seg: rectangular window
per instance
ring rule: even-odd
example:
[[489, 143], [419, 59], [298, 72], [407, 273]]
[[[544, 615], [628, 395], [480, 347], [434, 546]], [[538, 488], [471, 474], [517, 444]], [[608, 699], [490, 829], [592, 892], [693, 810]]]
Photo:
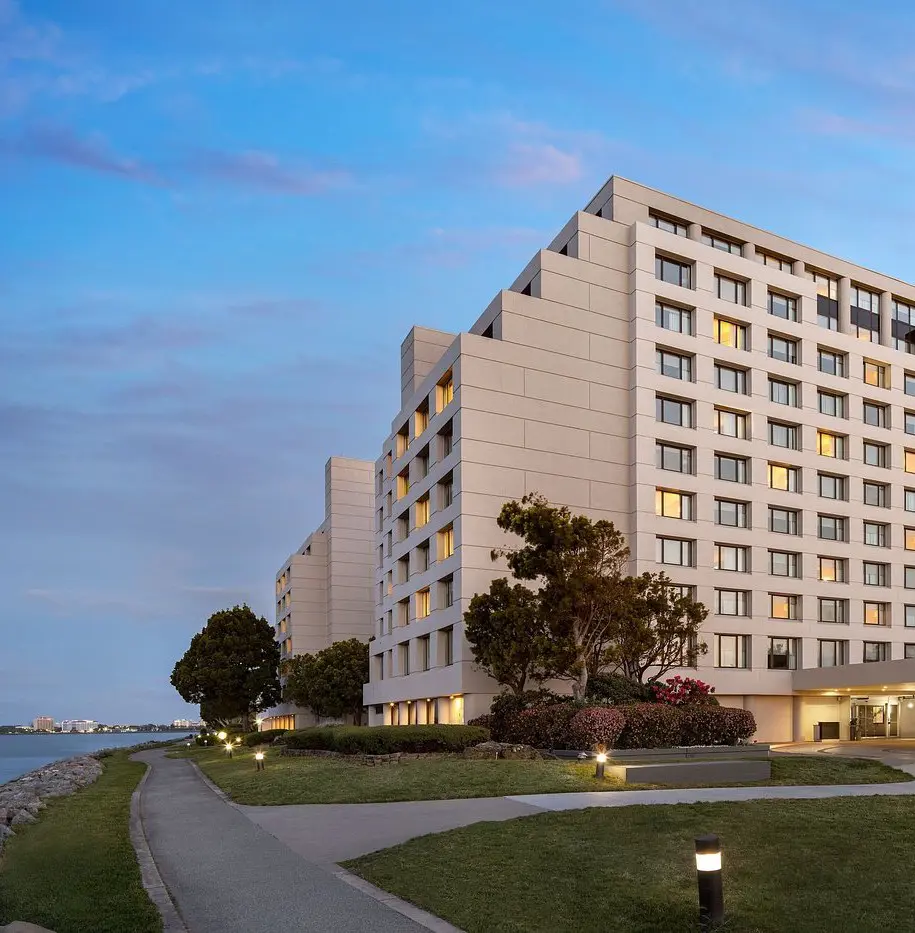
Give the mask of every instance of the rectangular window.
[[904, 470], [908, 473], [915, 473], [915, 450], [904, 450]]
[[416, 552], [415, 569], [417, 573], [422, 573], [429, 569], [429, 558], [430, 550], [428, 540], [416, 548]]
[[789, 594], [777, 594], [769, 593], [770, 607], [769, 613], [770, 618], [784, 620], [798, 620], [800, 617], [799, 605], [801, 601], [797, 595]]
[[719, 480], [742, 483], [748, 483], [748, 459], [725, 454], [715, 454], [715, 477]]
[[907, 550], [915, 550], [915, 528], [907, 527], [904, 530], [904, 548]]
[[741, 501], [715, 498], [715, 524], [724, 526], [746, 528], [748, 527], [749, 503]]
[[905, 489], [904, 506], [905, 510], [909, 512], [915, 512], [915, 489]]
[[915, 627], [915, 605], [905, 605], [904, 610], [904, 627]]
[[691, 264], [675, 260], [664, 256], [656, 255], [655, 262], [655, 272], [656, 278], [667, 283], [687, 288], [692, 288], [692, 268]]
[[[888, 526], [882, 523], [865, 521], [863, 525], [863, 536], [865, 545], [876, 547], [886, 547], [888, 540]], [[915, 535], [913, 535], [913, 547], [915, 547]], [[908, 547], [908, 534], [905, 540]]]
[[845, 583], [847, 578], [846, 566], [846, 562], [844, 558], [826, 557], [820, 556], [818, 559], [818, 580], [825, 582]]
[[772, 463], [768, 463], [768, 482], [769, 488], [792, 492], [796, 492], [800, 491], [800, 470], [798, 467]]
[[863, 417], [864, 423], [873, 426], [884, 428], [888, 427], [888, 406], [877, 403], [865, 401], [863, 405]]
[[448, 575], [439, 582], [440, 596], [439, 602], [441, 608], [448, 608], [454, 604], [454, 579], [453, 575]]
[[889, 625], [888, 604], [883, 602], [864, 601], [863, 606], [863, 622], [867, 625], [875, 625], [884, 626]]
[[702, 238], [702, 243], [723, 251], [740, 256], [742, 251], [741, 244], [715, 233], [703, 231]]
[[687, 520], [694, 520], [694, 496], [689, 493], [660, 489], [656, 489], [656, 515], [664, 517]]
[[749, 591], [726, 589], [716, 589], [716, 613], [720, 615], [733, 616], [749, 616]]
[[649, 223], [656, 228], [676, 235], [685, 237], [688, 235], [687, 230], [687, 225], [684, 221], [650, 212], [649, 215]]
[[409, 427], [406, 423], [398, 432], [395, 441], [395, 456], [398, 458], [404, 454], [408, 448], [409, 444]]
[[428, 427], [429, 417], [429, 412], [428, 401], [426, 401], [415, 411], [414, 426], [414, 432], [416, 437], [421, 436]]
[[453, 502], [453, 473], [449, 473], [438, 483], [439, 497], [439, 509], [444, 510], [451, 506]]
[[714, 554], [714, 569], [733, 572], [749, 572], [749, 547], [723, 544], [716, 544]]
[[746, 282], [716, 273], [715, 277], [717, 297], [724, 301], [746, 306]]
[[443, 460], [449, 456], [453, 449], [453, 424], [450, 420], [438, 433], [439, 445], [439, 460]]
[[840, 394], [827, 392], [822, 390], [818, 390], [818, 406], [820, 414], [841, 418], [847, 418], [847, 396]]
[[748, 417], [746, 413], [716, 407], [714, 411], [714, 423], [716, 432], [720, 435], [742, 439], [747, 438]]
[[443, 560], [453, 555], [455, 551], [454, 536], [454, 531], [453, 526], [449, 525], [438, 533], [438, 550], [439, 560]]
[[664, 329], [675, 332], [690, 335], [694, 334], [693, 321], [693, 311], [670, 305], [657, 301], [655, 308], [656, 325]]
[[915, 567], [909, 566], [904, 567], [904, 587], [908, 589], [915, 589]]
[[858, 286], [851, 286], [851, 308], [850, 320], [852, 332], [858, 339], [872, 342], [879, 343], [879, 295]]
[[409, 475], [408, 469], [404, 469], [397, 477], [396, 484], [396, 496], [398, 500], [404, 497], [408, 494], [410, 486]]
[[397, 602], [397, 623], [398, 627], [403, 627], [409, 624], [409, 599], [404, 599]]
[[843, 377], [847, 375], [846, 355], [840, 352], [822, 348], [818, 348], [818, 370], [823, 373]]
[[796, 578], [800, 578], [800, 565], [799, 554], [792, 552], [769, 550], [769, 575]]
[[656, 371], [661, 375], [672, 378], [687, 381], [692, 381], [692, 357], [659, 348], [656, 352]]
[[847, 501], [847, 477], [824, 473], [818, 473], [818, 479], [819, 493], [820, 497], [837, 500]]
[[757, 254], [761, 259], [762, 263], [767, 266], [772, 267], [784, 272], [793, 273], [793, 262], [792, 260], [781, 257], [758, 250]]
[[904, 432], [911, 435], [915, 435], [915, 412], [906, 410], [904, 414]]
[[848, 601], [844, 599], [826, 598], [818, 598], [818, 622], [834, 624], [847, 624], [848, 620]]
[[415, 508], [416, 522], [416, 527], [420, 528], [429, 522], [430, 514], [430, 503], [429, 494], [427, 493], [417, 500]]
[[911, 643], [906, 643], [904, 646], [904, 659], [911, 659], [915, 658], [915, 644]]
[[716, 387], [722, 390], [740, 394], [747, 394], [747, 371], [731, 367], [716, 362], [715, 367], [715, 373]]
[[889, 566], [885, 563], [871, 562], [867, 561], [863, 563], [863, 579], [864, 585], [885, 587], [888, 586], [889, 576]]
[[685, 566], [690, 567], [694, 566], [695, 541], [688, 539], [656, 537], [656, 561], [661, 564]]
[[798, 344], [796, 340], [770, 333], [768, 337], [768, 354], [770, 358], [793, 364], [798, 363]]
[[812, 275], [817, 291], [817, 322], [819, 326], [832, 330], [838, 330], [838, 280], [831, 276], [813, 270]]
[[915, 306], [909, 304], [894, 298], [892, 302], [891, 336], [893, 346], [898, 350], [909, 353], [915, 352]]
[[771, 445], [795, 450], [799, 449], [799, 427], [795, 425], [772, 421], [768, 421], [769, 442]]
[[865, 663], [872, 662], [880, 662], [888, 660], [889, 655], [887, 642], [877, 642], [865, 641], [863, 644], [863, 660]]
[[795, 322], [797, 321], [797, 299], [770, 291], [768, 294], [768, 309], [770, 314], [776, 317]]
[[865, 464], [872, 466], [881, 467], [885, 468], [888, 464], [887, 451], [887, 445], [871, 441], [864, 441], [863, 448], [863, 459]]
[[749, 667], [749, 637], [744, 635], [722, 635], [716, 635], [715, 658], [716, 667], [725, 668], [745, 669]]
[[416, 594], [416, 619], [426, 618], [431, 613], [431, 598], [429, 588], [420, 589]]
[[656, 396], [656, 420], [663, 423], [672, 424], [687, 427], [693, 427], [693, 402], [660, 396]]
[[430, 670], [430, 636], [426, 635], [417, 639], [418, 652], [419, 658], [420, 670], [425, 671]]
[[915, 395], [915, 373], [906, 372], [904, 375], [904, 390], [906, 395]]
[[865, 481], [863, 484], [863, 501], [867, 505], [885, 508], [889, 507], [889, 490], [887, 485], [881, 483], [869, 482]]
[[768, 668], [772, 670], [795, 670], [797, 667], [798, 639], [794, 638], [770, 637], [768, 652]]
[[888, 369], [886, 365], [874, 361], [864, 360], [863, 365], [863, 379], [866, 384], [877, 387], [884, 388], [888, 388]]
[[694, 449], [680, 446], [656, 442], [656, 467], [662, 470], [688, 474], [693, 474], [693, 467]]
[[818, 666], [824, 668], [842, 666], [848, 663], [848, 642], [844, 640], [819, 640], [818, 645]]
[[817, 453], [822, 456], [838, 459], [847, 459], [847, 437], [845, 436], [821, 430], [818, 430], [816, 438], [817, 444]]
[[788, 509], [769, 507], [769, 530], [773, 532], [794, 535], [798, 535], [800, 531], [799, 511], [792, 509]]
[[843, 517], [819, 514], [818, 517], [818, 537], [824, 540], [847, 541], [847, 519]]
[[769, 377], [769, 398], [773, 403], [794, 407], [798, 407], [798, 384], [776, 379]]
[[447, 667], [454, 663], [454, 628], [451, 626], [442, 630], [441, 634], [444, 644], [444, 662]]
[[715, 316], [714, 321], [714, 336], [715, 342], [721, 345], [743, 350], [748, 349], [748, 329], [746, 325]]

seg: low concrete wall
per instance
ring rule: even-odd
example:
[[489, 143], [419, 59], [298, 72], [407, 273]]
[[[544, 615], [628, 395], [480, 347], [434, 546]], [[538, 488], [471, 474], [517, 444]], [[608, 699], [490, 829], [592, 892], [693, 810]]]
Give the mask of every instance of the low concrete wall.
[[608, 774], [627, 783], [685, 784], [685, 785], [738, 783], [768, 780], [771, 776], [771, 762], [762, 760], [722, 760], [718, 761], [678, 761], [638, 764], [608, 765], [606, 770]]

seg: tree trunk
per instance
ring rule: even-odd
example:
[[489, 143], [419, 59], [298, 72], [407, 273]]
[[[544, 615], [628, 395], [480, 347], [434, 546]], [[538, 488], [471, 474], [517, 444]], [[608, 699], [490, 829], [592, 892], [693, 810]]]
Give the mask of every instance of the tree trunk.
[[587, 665], [582, 662], [577, 678], [573, 683], [573, 695], [576, 700], [584, 700], [588, 681], [588, 672]]

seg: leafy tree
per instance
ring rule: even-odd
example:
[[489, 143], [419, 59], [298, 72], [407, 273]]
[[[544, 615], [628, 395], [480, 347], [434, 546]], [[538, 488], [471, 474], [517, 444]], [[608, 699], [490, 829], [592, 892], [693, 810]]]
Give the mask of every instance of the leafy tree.
[[521, 584], [510, 585], [504, 577], [492, 581], [489, 592], [474, 595], [464, 616], [465, 633], [477, 664], [500, 684], [506, 686], [516, 695], [524, 694], [528, 680], [539, 682], [555, 676], [569, 664], [565, 645], [555, 641], [542, 611], [540, 594]]
[[361, 725], [363, 710], [363, 685], [369, 680], [369, 649], [367, 644], [355, 638], [337, 642], [314, 654], [304, 654], [291, 659], [284, 665], [283, 673], [285, 678], [284, 699], [299, 706], [310, 708], [319, 716], [340, 717], [351, 715], [356, 725]]
[[263, 618], [257, 616], [247, 605], [237, 606], [211, 615], [204, 629], [193, 637], [189, 648], [174, 667], [170, 681], [186, 702], [200, 704], [202, 718], [209, 722], [224, 722], [240, 717], [246, 732], [250, 729], [251, 715], [279, 703], [281, 693], [278, 672], [280, 649], [275, 640], [272, 626]]

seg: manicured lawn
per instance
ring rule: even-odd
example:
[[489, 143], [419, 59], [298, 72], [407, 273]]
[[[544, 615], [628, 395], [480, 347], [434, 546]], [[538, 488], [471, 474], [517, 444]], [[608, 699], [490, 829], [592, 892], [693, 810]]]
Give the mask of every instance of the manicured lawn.
[[[207, 776], [239, 803], [257, 805], [317, 803], [353, 803], [500, 796], [521, 794], [629, 790], [661, 785], [627, 785], [610, 780], [596, 781], [593, 764], [553, 761], [466, 760], [459, 758], [412, 761], [406, 764], [369, 767], [336, 759], [297, 757], [281, 757], [278, 750], [268, 750], [266, 771], [256, 773], [251, 750], [236, 751], [232, 760], [217, 749], [196, 749], [176, 752], [177, 756], [194, 758]], [[812, 756], [785, 756], [772, 759], [772, 784], [874, 783], [910, 780], [910, 776], [874, 761]]]
[[349, 862], [346, 867], [375, 884], [441, 916], [469, 933], [685, 933], [698, 930], [694, 838], [709, 831], [719, 833], [723, 844], [724, 892], [728, 921], [722, 933], [915, 933], [915, 876], [912, 871], [912, 839], [915, 834], [915, 806], [911, 797], [627, 807], [544, 814], [501, 823], [483, 823], [423, 838]]
[[16, 828], [16, 835], [8, 840], [0, 860], [0, 925], [16, 920], [31, 921], [61, 933], [161, 933], [161, 919], [142, 886], [139, 870], [129, 836], [130, 798], [146, 767], [129, 759], [124, 751], [104, 759], [105, 771], [95, 783], [71, 796], [49, 800], [37, 823]]

